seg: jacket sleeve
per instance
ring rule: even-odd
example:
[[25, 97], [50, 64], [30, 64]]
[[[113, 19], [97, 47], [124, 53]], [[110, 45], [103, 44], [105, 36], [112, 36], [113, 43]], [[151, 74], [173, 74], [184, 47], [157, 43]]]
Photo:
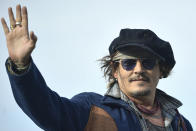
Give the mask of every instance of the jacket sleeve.
[[87, 123], [91, 105], [89, 98], [88, 93], [81, 94], [74, 97], [74, 99], [69, 99], [61, 97], [55, 92], [50, 89], [46, 84], [44, 79], [32, 60], [31, 59], [31, 63], [28, 69], [25, 73], [18, 75], [10, 73], [8, 69], [7, 62], [6, 63], [6, 67], [14, 97], [17, 103], [24, 112], [41, 128], [48, 131], [82, 131], [85, 127], [86, 123]]

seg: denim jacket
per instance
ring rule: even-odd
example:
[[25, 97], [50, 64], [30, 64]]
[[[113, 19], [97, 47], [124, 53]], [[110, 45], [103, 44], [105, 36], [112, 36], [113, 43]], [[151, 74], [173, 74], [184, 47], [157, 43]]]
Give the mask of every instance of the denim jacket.
[[[14, 97], [17, 103], [20, 107], [38, 126], [44, 130], [49, 131], [144, 131], [143, 126], [141, 120], [143, 118], [129, 103], [122, 99], [117, 97], [113, 96], [109, 93], [103, 96], [92, 92], [87, 92], [81, 93], [77, 95], [70, 99], [64, 97], [60, 97], [57, 93], [51, 90], [47, 85], [44, 79], [39, 71], [32, 60], [31, 63], [27, 71], [19, 75], [14, 74], [9, 71], [9, 64], [10, 63], [6, 62], [7, 71], [11, 85]], [[181, 115], [179, 116], [176, 112], [172, 119], [171, 124], [173, 131], [183, 131], [182, 122], [182, 118], [187, 131], [192, 131], [192, 127], [188, 120]]]

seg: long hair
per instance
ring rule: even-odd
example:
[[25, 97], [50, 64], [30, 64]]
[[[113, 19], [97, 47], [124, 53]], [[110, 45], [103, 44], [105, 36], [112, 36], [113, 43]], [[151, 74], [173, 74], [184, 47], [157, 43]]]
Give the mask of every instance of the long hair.
[[109, 80], [108, 81], [108, 82], [113, 81], [115, 81], [115, 77], [113, 75], [116, 70], [117, 70], [119, 63], [117, 62], [112, 61], [114, 56], [115, 56], [115, 52], [113, 55], [109, 55], [105, 56], [97, 61], [100, 61], [101, 63], [101, 70], [103, 70], [105, 79]]

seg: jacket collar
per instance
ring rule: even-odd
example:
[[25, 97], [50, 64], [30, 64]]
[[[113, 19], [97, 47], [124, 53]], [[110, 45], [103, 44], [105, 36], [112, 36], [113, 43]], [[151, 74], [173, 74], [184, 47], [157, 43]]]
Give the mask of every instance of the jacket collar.
[[[138, 110], [137, 109], [134, 104], [120, 89], [117, 82], [110, 86], [105, 94], [105, 95], [102, 102], [106, 104], [110, 104], [114, 105], [123, 106], [127, 108], [128, 104], [129, 105], [136, 110]], [[176, 109], [183, 105], [182, 104], [180, 101], [173, 97], [167, 94], [161, 90], [159, 89], [157, 89], [156, 92], [156, 97], [157, 99], [161, 104], [163, 110], [169, 113], [173, 116], [176, 114], [175, 108]]]
[[122, 93], [119, 88], [117, 84], [114, 84], [109, 88], [108, 89], [104, 96], [102, 100], [102, 103], [108, 105], [112, 106], [116, 106], [123, 107], [129, 110], [130, 108], [128, 103], [121, 98], [124, 98]]
[[137, 109], [132, 101], [128, 99], [128, 98], [120, 89], [116, 81], [113, 85], [112, 83], [111, 86], [108, 86], [108, 89], [103, 98], [102, 103], [104, 104], [116, 106], [120, 106], [125, 108], [129, 110], [133, 110], [133, 108], [136, 112], [137, 111], [139, 110]]

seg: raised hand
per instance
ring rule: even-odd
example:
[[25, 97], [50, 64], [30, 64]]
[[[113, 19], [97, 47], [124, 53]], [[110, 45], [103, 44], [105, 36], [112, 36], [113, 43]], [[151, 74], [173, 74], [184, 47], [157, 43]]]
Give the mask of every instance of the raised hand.
[[12, 7], [8, 8], [8, 11], [10, 23], [10, 30], [8, 27], [6, 22], [4, 18], [1, 19], [1, 20], [5, 34], [7, 43], [7, 45], [9, 56], [15, 64], [21, 65], [25, 65], [29, 63], [31, 53], [35, 47], [35, 46], [37, 39], [33, 32], [32, 33], [31, 31], [29, 35], [28, 26], [28, 20], [27, 9], [26, 7], [22, 7], [22, 11], [20, 5], [17, 5], [16, 8], [16, 20], [13, 14]]

